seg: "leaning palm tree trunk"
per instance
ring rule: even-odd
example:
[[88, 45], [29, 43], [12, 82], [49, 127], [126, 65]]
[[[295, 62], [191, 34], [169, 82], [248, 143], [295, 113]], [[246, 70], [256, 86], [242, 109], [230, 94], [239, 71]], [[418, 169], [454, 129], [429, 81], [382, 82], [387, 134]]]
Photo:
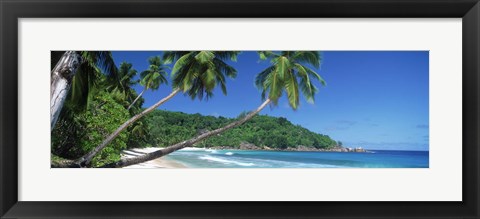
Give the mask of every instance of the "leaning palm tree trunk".
[[88, 165], [96, 154], [99, 152], [115, 139], [120, 133], [121, 132], [136, 121], [152, 111], [162, 104], [170, 99], [176, 95], [176, 94], [181, 91], [178, 89], [173, 90], [170, 94], [142, 112], [134, 116], [130, 119], [124, 123], [116, 130], [111, 134], [99, 145], [91, 151], [77, 160], [75, 164], [82, 167]]
[[143, 90], [136, 98], [130, 105], [127, 109], [127, 110], [131, 110], [130, 109], [136, 102], [143, 94], [146, 90], [146, 86]]
[[270, 103], [270, 99], [267, 99], [254, 111], [251, 112], [241, 119], [231, 123], [221, 128], [216, 129], [197, 136], [189, 140], [178, 143], [157, 151], [136, 157], [123, 159], [117, 162], [108, 164], [101, 167], [104, 168], [118, 168], [132, 165], [141, 163], [155, 159], [171, 153], [175, 151], [179, 150], [185, 147], [190, 146], [198, 142], [202, 141], [202, 140], [211, 136], [219, 134], [225, 131], [238, 126], [244, 123], [260, 112], [264, 108]]
[[51, 94], [50, 98], [51, 102], [50, 106], [51, 114], [51, 132], [53, 129], [57, 121], [59, 116], [62, 109], [71, 85], [72, 79], [81, 63], [82, 59], [80, 55], [73, 51], [66, 51], [62, 56], [56, 65], [53, 69], [51, 73], [51, 88], [50, 86]]

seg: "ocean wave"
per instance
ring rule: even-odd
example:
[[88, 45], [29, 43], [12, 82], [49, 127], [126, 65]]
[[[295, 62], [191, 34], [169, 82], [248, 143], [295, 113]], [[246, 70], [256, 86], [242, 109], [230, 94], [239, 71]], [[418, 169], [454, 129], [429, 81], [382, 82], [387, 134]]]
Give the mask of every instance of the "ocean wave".
[[[188, 159], [192, 161], [192, 166], [198, 166], [212, 168], [218, 167], [219, 168], [232, 167], [230, 168], [241, 167], [266, 168], [350, 168], [350, 165], [318, 162], [305, 162], [302, 160], [285, 160], [273, 159], [267, 156], [253, 157], [249, 155], [253, 152], [234, 152], [226, 150], [220, 150], [204, 148], [190, 148], [186, 148], [169, 155], [188, 163]], [[207, 163], [202, 163], [206, 161], [210, 161]]]
[[210, 156], [206, 155], [208, 156], [202, 156], [198, 158], [202, 160], [207, 160], [211, 161], [218, 162], [226, 164], [233, 164], [241, 166], [253, 166], [256, 164], [252, 163], [247, 163], [224, 159]]
[[[261, 159], [258, 160], [259, 164], [258, 163], [259, 167], [270, 168], [340, 168], [344, 166], [327, 164], [313, 163], [308, 163], [285, 161], [274, 160], [266, 159], [259, 160]], [[257, 159], [253, 159], [251, 160], [255, 160]]]
[[178, 151], [206, 151], [210, 149], [203, 148], [187, 147], [181, 149]]
[[213, 154], [219, 153], [218, 152], [218, 151], [213, 149], [206, 149], [208, 150], [204, 150]]

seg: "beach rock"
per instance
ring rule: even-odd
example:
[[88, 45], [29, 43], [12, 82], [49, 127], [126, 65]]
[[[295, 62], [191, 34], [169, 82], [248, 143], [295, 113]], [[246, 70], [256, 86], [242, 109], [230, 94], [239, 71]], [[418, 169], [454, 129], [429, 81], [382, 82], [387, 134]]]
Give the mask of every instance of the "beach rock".
[[303, 145], [302, 145], [298, 145], [296, 149], [294, 147], [293, 150], [300, 151], [311, 151], [316, 149], [314, 148], [307, 147]]
[[272, 148], [265, 146], [263, 146], [263, 150], [274, 150]]
[[241, 144], [240, 142], [239, 149], [242, 150], [261, 150], [263, 149], [251, 143], [246, 142], [242, 142]]
[[368, 152], [366, 150], [361, 147], [358, 147], [354, 149], [354, 152]]
[[347, 148], [345, 148], [341, 146], [338, 145], [330, 149], [326, 149], [326, 151], [337, 152], [348, 152]]

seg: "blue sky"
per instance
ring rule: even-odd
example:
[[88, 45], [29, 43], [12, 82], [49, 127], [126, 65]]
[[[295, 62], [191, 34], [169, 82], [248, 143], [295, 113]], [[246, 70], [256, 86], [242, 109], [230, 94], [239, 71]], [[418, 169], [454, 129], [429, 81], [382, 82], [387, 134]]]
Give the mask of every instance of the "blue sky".
[[[316, 83], [320, 89], [315, 98], [315, 104], [309, 104], [302, 98], [298, 111], [294, 111], [289, 107], [286, 98], [280, 100], [278, 106], [264, 109], [261, 114], [285, 117], [292, 122], [305, 127], [312, 131], [328, 135], [335, 139], [343, 142], [344, 146], [355, 147], [362, 147], [370, 149], [405, 150], [428, 150], [429, 132], [429, 51], [324, 51], [322, 65], [317, 72], [327, 81], [327, 86], [321, 87], [320, 83]], [[270, 65], [269, 61], [260, 61], [256, 52], [244, 51], [239, 56], [237, 62], [228, 62], [238, 70], [238, 78], [227, 80], [228, 96], [224, 96], [218, 89], [214, 93], [214, 97], [207, 101], [191, 100], [188, 96], [178, 95], [158, 108], [159, 109], [216, 116], [237, 117], [241, 112], [256, 109], [262, 102], [260, 92], [254, 85], [254, 76]], [[114, 60], [118, 66], [123, 60], [132, 63], [134, 68], [139, 72], [148, 69], [147, 59], [152, 56], [161, 55], [161, 51], [136, 52], [130, 51], [120, 52], [113, 52]], [[150, 106], [171, 92], [171, 83], [162, 86], [157, 91], [149, 91], [144, 94], [145, 101], [144, 107]], [[136, 84], [135, 89], [139, 93], [143, 88]]]

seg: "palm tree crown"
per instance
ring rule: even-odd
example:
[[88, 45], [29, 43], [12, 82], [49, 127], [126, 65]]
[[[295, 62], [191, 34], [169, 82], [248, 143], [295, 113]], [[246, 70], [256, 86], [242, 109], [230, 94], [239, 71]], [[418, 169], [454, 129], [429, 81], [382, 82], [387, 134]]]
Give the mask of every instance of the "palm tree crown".
[[118, 79], [119, 85], [121, 90], [127, 90], [136, 83], [133, 79], [133, 78], [137, 73], [137, 72], [133, 67], [131, 63], [123, 62], [120, 65], [118, 72], [119, 80]]
[[127, 109], [129, 110], [139, 99], [144, 93], [147, 89], [156, 90], [159, 88], [160, 84], [166, 84], [168, 83], [166, 77], [167, 74], [166, 71], [167, 66], [165, 66], [163, 61], [161, 60], [160, 56], [154, 56], [149, 58], [148, 63], [149, 61], [149, 66], [147, 70], [143, 71], [140, 75], [141, 79], [140, 80], [140, 84], [145, 87], [144, 88], [141, 92], [133, 101]]
[[118, 71], [115, 65], [111, 52], [107, 51], [83, 51], [78, 53], [82, 56], [83, 61], [72, 80], [71, 90], [70, 97], [70, 101], [82, 107], [86, 107], [91, 101], [92, 96], [99, 87], [98, 81], [99, 83], [102, 74], [106, 75], [109, 78], [115, 80], [119, 80]]
[[161, 60], [160, 56], [154, 56], [149, 58], [148, 63], [149, 61], [149, 68], [141, 73], [140, 76], [141, 77], [140, 84], [144, 86], [146, 90], [150, 89], [155, 90], [159, 88], [160, 84], [166, 84], [167, 82], [166, 75], [167, 77], [166, 69], [167, 67], [165, 66], [163, 61]]
[[265, 60], [270, 58], [272, 65], [261, 72], [256, 76], [255, 81], [256, 86], [262, 91], [262, 97], [264, 100], [268, 94], [268, 97], [275, 105], [278, 104], [278, 100], [282, 95], [284, 90], [286, 92], [290, 106], [295, 110], [299, 107], [299, 90], [304, 95], [307, 101], [313, 103], [314, 101], [314, 95], [318, 92], [318, 88], [314, 84], [312, 79], [316, 79], [320, 81], [322, 85], [326, 84], [320, 75], [314, 71], [311, 67], [318, 69], [321, 63], [321, 56], [319, 52], [315, 51], [286, 51], [278, 52], [264, 51], [259, 53], [260, 59]]
[[131, 91], [132, 86], [136, 84], [137, 82], [133, 79], [137, 73], [137, 72], [133, 67], [131, 63], [123, 62], [122, 62], [119, 67], [117, 72], [118, 80], [114, 80], [113, 82], [109, 83], [108, 89], [114, 91], [112, 92], [117, 92], [121, 93], [125, 100], [131, 101], [132, 95], [133, 94]]
[[232, 78], [236, 78], [237, 72], [232, 66], [228, 65], [225, 61], [236, 61], [239, 52], [233, 51], [173, 51], [171, 52], [165, 52], [163, 57], [167, 63], [171, 63], [176, 60], [172, 70], [172, 75], [173, 87], [180, 90], [193, 99], [197, 98], [201, 100], [205, 95], [207, 99], [212, 97], [214, 88], [219, 85], [224, 95], [227, 93], [225, 76]]

